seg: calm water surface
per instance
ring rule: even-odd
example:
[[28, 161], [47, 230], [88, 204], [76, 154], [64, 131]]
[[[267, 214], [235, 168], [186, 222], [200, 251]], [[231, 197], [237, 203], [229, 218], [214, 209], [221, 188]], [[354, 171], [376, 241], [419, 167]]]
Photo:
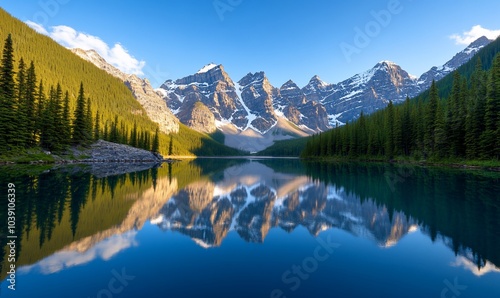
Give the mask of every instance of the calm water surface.
[[[8, 289], [7, 271], [9, 266], [6, 231], [2, 231], [1, 276], [1, 297], [301, 297], [500, 297], [500, 174], [486, 172], [385, 165], [301, 163], [297, 160], [248, 160], [202, 159], [123, 174], [116, 173], [132, 169], [64, 168], [55, 170], [3, 167], [0, 174], [0, 193], [7, 194], [7, 183], [15, 183], [17, 203], [16, 226], [17, 241], [16, 291]], [[0, 219], [5, 224], [7, 205], [3, 199]]]

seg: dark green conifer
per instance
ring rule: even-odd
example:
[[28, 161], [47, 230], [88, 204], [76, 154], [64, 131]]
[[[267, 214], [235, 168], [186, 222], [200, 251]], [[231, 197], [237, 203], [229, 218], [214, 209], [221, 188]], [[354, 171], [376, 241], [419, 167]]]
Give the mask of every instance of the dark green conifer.
[[13, 142], [16, 136], [16, 113], [15, 109], [16, 105], [15, 92], [14, 67], [13, 44], [11, 35], [9, 34], [5, 42], [2, 54], [2, 57], [0, 65], [0, 148], [8, 148], [13, 145]]

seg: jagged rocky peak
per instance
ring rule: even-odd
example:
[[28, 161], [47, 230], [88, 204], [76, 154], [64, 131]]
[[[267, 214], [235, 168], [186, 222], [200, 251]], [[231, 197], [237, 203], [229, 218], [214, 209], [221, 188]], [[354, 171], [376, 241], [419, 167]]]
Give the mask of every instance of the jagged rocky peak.
[[309, 83], [312, 84], [310, 83], [317, 85], [322, 85], [324, 86], [329, 85], [321, 79], [318, 75], [314, 75], [311, 79]]
[[302, 91], [306, 96], [309, 101], [313, 101], [320, 102], [332, 92], [335, 85], [326, 83], [317, 75], [316, 75], [311, 78], [311, 79], [307, 85], [303, 88], [302, 87]]
[[312, 93], [315, 92], [320, 92], [326, 90], [330, 85], [322, 80], [318, 75], [314, 75], [310, 80], [308, 84], [303, 88], [303, 92], [307, 95]]
[[277, 95], [274, 100], [274, 107], [277, 112], [284, 115], [287, 119], [296, 125], [305, 129], [309, 129], [315, 132], [324, 131], [330, 128], [328, 124], [328, 116], [324, 107], [317, 101], [313, 99], [308, 100], [308, 99], [304, 92], [298, 87], [296, 83], [290, 80], [281, 86]]
[[88, 50], [84, 50], [80, 48], [75, 48], [70, 50], [73, 52], [83, 58], [85, 57], [87, 61], [99, 61], [103, 63], [107, 63], [105, 59], [100, 56], [96, 51], [92, 49]]
[[386, 67], [399, 67], [395, 62], [388, 60], [383, 60], [376, 64], [378, 65]]
[[218, 65], [214, 63], [209, 63], [198, 71], [197, 74], [205, 73], [220, 66], [221, 65]]
[[381, 61], [374, 66], [372, 70], [372, 71], [376, 72], [374, 74], [377, 72], [382, 72], [390, 74], [399, 74], [405, 77], [410, 77], [410, 75], [397, 64], [391, 61], [385, 60]]
[[462, 51], [458, 53], [450, 60], [443, 65], [438, 67], [434, 66], [428, 71], [420, 76], [418, 80], [418, 84], [421, 92], [427, 90], [431, 85], [433, 80], [437, 81], [443, 78], [467, 62], [480, 50], [485, 46], [492, 42], [492, 40], [490, 40], [486, 37], [482, 36], [469, 45], [469, 46]]
[[[169, 79], [160, 87], [163, 91], [165, 100], [170, 109], [178, 116], [181, 122], [197, 130], [204, 126], [208, 128], [200, 131], [206, 132], [213, 131], [218, 122], [232, 122], [239, 128], [243, 128], [247, 124], [244, 118], [248, 115], [244, 109], [239, 99], [233, 82], [222, 66], [211, 63], [203, 67], [195, 74], [174, 81]], [[195, 110], [195, 106], [198, 102], [202, 103], [207, 109], [198, 104]]]
[[476, 40], [467, 47], [465, 51], [468, 52], [470, 52], [474, 50], [477, 51], [487, 45], [493, 41], [494, 40], [489, 39], [485, 36], [482, 36]]
[[173, 87], [175, 83], [174, 82], [172, 79], [168, 79], [160, 86], [161, 87], [156, 90], [162, 94], [166, 94], [163, 92], [165, 89], [169, 89]]
[[337, 123], [342, 124], [357, 118], [362, 110], [366, 115], [385, 107], [389, 101], [399, 102], [404, 100], [407, 95], [416, 94], [418, 90], [415, 77], [411, 76], [399, 66], [393, 62], [389, 61], [381, 61], [372, 68], [337, 84], [330, 91], [323, 94], [316, 92], [317, 96], [321, 98], [320, 102], [324, 105], [328, 113], [331, 126], [335, 126]]
[[293, 80], [288, 80], [287, 82], [282, 85], [280, 89], [281, 91], [292, 90], [300, 90], [300, 89]]
[[245, 107], [249, 110], [249, 114], [255, 119], [251, 119], [250, 123], [253, 128], [262, 133], [266, 132], [276, 124], [277, 118], [276, 114], [274, 113], [273, 102], [274, 87], [269, 82], [264, 72], [258, 72], [256, 73], [249, 73], [238, 82], [238, 88], [241, 93], [241, 98]]
[[382, 75], [386, 73], [389, 77], [390, 81], [395, 87], [399, 89], [403, 87], [403, 88], [407, 86], [414, 85], [416, 82], [416, 78], [408, 73], [395, 63], [391, 61], [380, 61], [374, 68], [375, 70], [375, 75], [377, 75], [377, 72], [382, 72]]
[[201, 68], [196, 74], [188, 76], [175, 81], [176, 84], [181, 85], [195, 83], [195, 82], [200, 83], [206, 83], [211, 84], [220, 81], [229, 82], [233, 83], [229, 76], [225, 71], [223, 65], [218, 65], [211, 63]]
[[282, 105], [291, 104], [298, 106], [302, 105], [306, 103], [307, 99], [302, 90], [298, 87], [296, 83], [290, 80], [283, 84], [279, 90], [280, 96], [276, 99], [277, 103]]
[[238, 82], [242, 87], [247, 86], [253, 84], [263, 83], [263, 82], [268, 79], [263, 71], [260, 72], [252, 73], [251, 72], [246, 75], [239, 81]]

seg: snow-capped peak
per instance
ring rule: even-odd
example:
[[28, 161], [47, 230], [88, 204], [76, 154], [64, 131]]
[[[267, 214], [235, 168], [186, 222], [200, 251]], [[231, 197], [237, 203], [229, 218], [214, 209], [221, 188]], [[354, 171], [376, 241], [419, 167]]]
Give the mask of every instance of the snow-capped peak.
[[379, 64], [383, 64], [381, 65], [385, 64], [391, 66], [397, 66], [397, 64], [391, 61], [387, 60], [383, 60], [378, 63]]
[[467, 48], [462, 51], [463, 52], [468, 55], [473, 55], [479, 51], [481, 49], [488, 44], [492, 42], [492, 40], [489, 40], [487, 37], [483, 36], [482, 36], [469, 45]]
[[434, 66], [431, 70], [421, 75], [418, 81], [418, 85], [422, 91], [427, 89], [430, 87], [433, 80], [437, 81], [443, 78], [471, 59], [477, 52], [487, 45], [493, 41], [484, 36], [479, 38], [472, 43], [466, 48], [462, 51], [458, 53], [450, 60], [443, 65], [438, 67]]
[[373, 70], [380, 70], [384, 69], [386, 70], [393, 69], [397, 69], [401, 67], [397, 64], [391, 61], [387, 60], [383, 60], [376, 64]]
[[206, 73], [207, 72], [214, 68], [215, 68], [219, 65], [212, 63], [209, 64], [200, 69], [197, 73], [198, 74]]
[[319, 86], [326, 87], [328, 84], [321, 79], [318, 75], [315, 75], [309, 82], [310, 86], [311, 85], [315, 84]]
[[284, 83], [280, 89], [283, 90], [297, 90], [301, 89], [291, 80], [288, 80], [285, 84]]

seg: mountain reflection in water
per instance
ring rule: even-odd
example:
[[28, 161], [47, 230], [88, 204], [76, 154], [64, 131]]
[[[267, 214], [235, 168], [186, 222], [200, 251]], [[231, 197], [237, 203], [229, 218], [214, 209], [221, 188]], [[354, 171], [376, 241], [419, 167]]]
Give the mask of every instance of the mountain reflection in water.
[[[28, 273], [36, 269], [46, 275], [91, 262], [96, 259], [108, 260], [122, 251], [139, 245], [135, 238], [148, 221], [163, 230], [178, 232], [189, 237], [201, 247], [215, 249], [224, 245], [224, 239], [234, 232], [247, 242], [263, 243], [273, 227], [290, 233], [302, 225], [314, 237], [329, 229], [340, 229], [358, 237], [366, 239], [382, 248], [394, 247], [407, 234], [417, 231], [429, 236], [432, 241], [440, 240], [458, 256], [453, 266], [465, 268], [477, 276], [500, 271], [500, 222], [499, 177], [493, 173], [385, 165], [303, 163], [297, 160], [201, 160], [182, 162], [132, 173], [103, 175], [103, 171], [72, 169], [59, 169], [48, 171], [3, 171], [0, 180], [17, 184], [20, 210], [18, 225], [18, 260], [19, 272]], [[7, 252], [3, 252], [1, 261], [2, 279], [5, 279]]]

